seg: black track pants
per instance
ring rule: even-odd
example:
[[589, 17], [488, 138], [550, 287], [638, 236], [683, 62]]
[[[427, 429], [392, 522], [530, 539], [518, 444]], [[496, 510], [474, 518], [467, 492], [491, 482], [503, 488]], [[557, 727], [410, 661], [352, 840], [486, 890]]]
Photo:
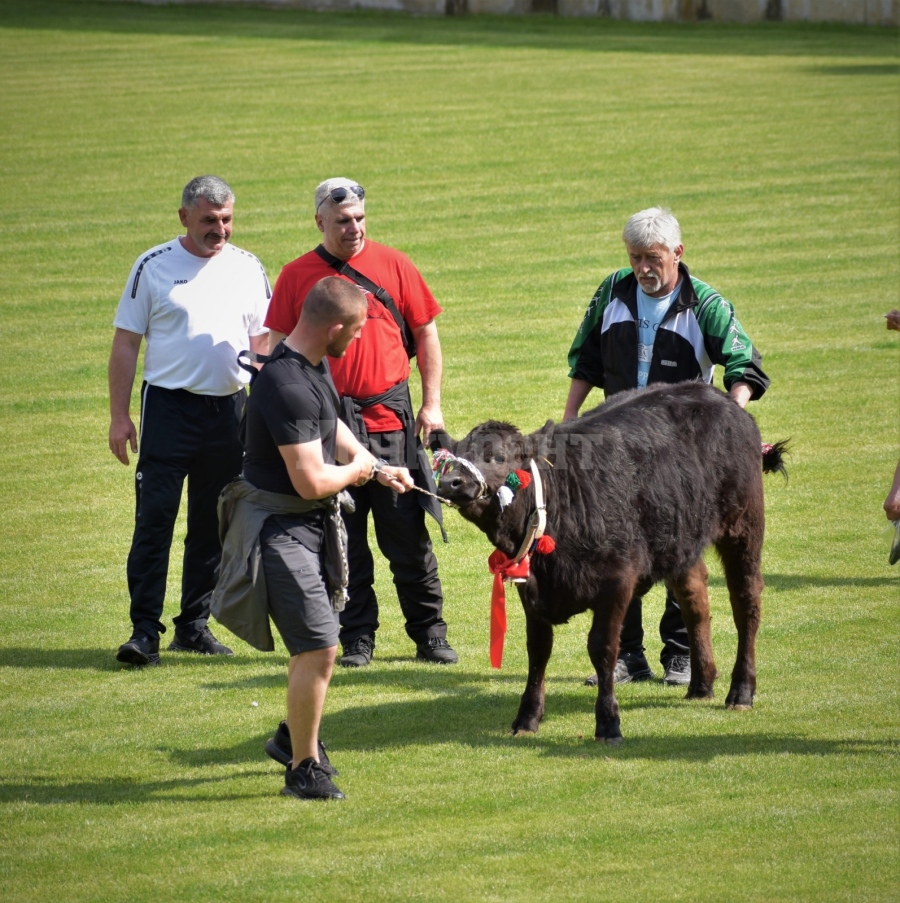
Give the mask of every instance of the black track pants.
[[[363, 486], [350, 489], [357, 506], [354, 514], [343, 513], [348, 532], [349, 550], [349, 601], [340, 615], [340, 640], [344, 646], [363, 635], [374, 636], [378, 628], [378, 603], [374, 589], [375, 564], [368, 543], [367, 530], [368, 514], [372, 514], [378, 547], [389, 563], [405, 623], [406, 632], [414, 642], [421, 643], [432, 637], [446, 638], [447, 626], [442, 616], [443, 600], [436, 559], [425, 523], [425, 513], [416, 491], [399, 494], [373, 480]], [[403, 433], [369, 434], [369, 447], [374, 455], [399, 464]]]
[[241, 471], [242, 448], [236, 431], [246, 398], [243, 390], [230, 396], [218, 397], [198, 395], [182, 390], [162, 389], [145, 383], [142, 388], [140, 443], [135, 476], [136, 504], [135, 529], [126, 567], [131, 604], [130, 614], [135, 631], [154, 636], [165, 631], [162, 621], [170, 549], [185, 479], [187, 479], [187, 531], [184, 550], [180, 614], [173, 619], [175, 626], [191, 634], [206, 625], [211, 595], [222, 550], [218, 541], [217, 502], [221, 489]]
[[[678, 603], [671, 591], [667, 589], [664, 611], [660, 623], [660, 635], [663, 645], [660, 660], [663, 665], [674, 655], [689, 655], [689, 647], [687, 633]], [[620, 635], [620, 652], [634, 652], [643, 651], [642, 597], [635, 597], [629, 605]]]

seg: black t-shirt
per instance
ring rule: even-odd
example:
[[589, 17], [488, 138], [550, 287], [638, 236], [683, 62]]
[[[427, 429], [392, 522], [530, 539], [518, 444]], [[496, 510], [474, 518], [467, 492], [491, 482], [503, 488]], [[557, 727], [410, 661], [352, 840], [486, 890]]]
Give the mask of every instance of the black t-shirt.
[[321, 439], [325, 464], [335, 464], [337, 417], [337, 395], [325, 359], [316, 367], [300, 354], [285, 348], [283, 355], [266, 363], [254, 380], [247, 403], [245, 447], [243, 465], [244, 476], [259, 489], [297, 496], [278, 446], [300, 444]]

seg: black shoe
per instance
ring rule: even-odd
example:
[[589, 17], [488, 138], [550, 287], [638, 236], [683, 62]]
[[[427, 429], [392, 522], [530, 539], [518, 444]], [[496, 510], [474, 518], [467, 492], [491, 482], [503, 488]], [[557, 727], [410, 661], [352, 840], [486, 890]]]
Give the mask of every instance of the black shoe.
[[373, 637], [369, 636], [361, 636], [343, 647], [343, 654], [339, 661], [340, 666], [345, 667], [364, 667], [369, 665], [373, 656], [375, 645], [375, 641]]
[[116, 658], [119, 662], [132, 664], [137, 666], [154, 665], [160, 665], [159, 646], [159, 638], [140, 634], [134, 634], [129, 641], [119, 647]]
[[334, 784], [327, 773], [314, 758], [307, 758], [300, 763], [296, 769], [287, 769], [285, 775], [285, 787], [281, 790], [282, 795], [291, 796], [302, 799], [331, 799], [342, 800], [346, 797]]
[[204, 627], [195, 638], [190, 639], [176, 629], [174, 638], [168, 647], [168, 651], [189, 652], [206, 655], [217, 655], [234, 656], [233, 650], [218, 642], [208, 627]]
[[[290, 768], [293, 755], [289, 731], [286, 721], [282, 721], [273, 737], [266, 741], [265, 750], [268, 755], [283, 766]], [[329, 775], [339, 775], [338, 770], [332, 766], [326, 752], [326, 748], [320, 739], [318, 742], [318, 757], [321, 768]]]
[[[624, 652], [618, 657], [614, 672], [614, 683], [619, 684], [646, 681], [653, 679], [653, 673], [643, 652]], [[585, 679], [585, 686], [598, 686], [598, 679], [596, 673]]]
[[451, 647], [445, 638], [431, 637], [424, 643], [417, 644], [417, 652], [416, 659], [420, 661], [425, 661], [438, 664], [453, 664], [458, 663], [458, 655]]
[[687, 655], [675, 655], [668, 659], [663, 663], [665, 668], [664, 679], [665, 683], [671, 686], [689, 685], [691, 678], [691, 668], [690, 657]]

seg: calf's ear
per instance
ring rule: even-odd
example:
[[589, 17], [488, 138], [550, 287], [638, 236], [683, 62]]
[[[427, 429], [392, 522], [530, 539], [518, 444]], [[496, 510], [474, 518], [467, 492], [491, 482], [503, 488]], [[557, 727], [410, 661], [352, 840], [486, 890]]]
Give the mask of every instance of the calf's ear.
[[441, 429], [431, 431], [429, 439], [429, 448], [433, 454], [437, 450], [443, 449], [451, 452], [455, 452], [457, 443], [446, 431]]

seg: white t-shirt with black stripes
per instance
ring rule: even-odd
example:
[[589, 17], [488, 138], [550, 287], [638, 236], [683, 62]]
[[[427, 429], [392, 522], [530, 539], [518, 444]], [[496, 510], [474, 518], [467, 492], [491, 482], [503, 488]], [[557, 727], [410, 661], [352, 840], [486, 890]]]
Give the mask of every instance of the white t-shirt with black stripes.
[[152, 385], [169, 389], [184, 389], [196, 394], [222, 396], [233, 394], [249, 381], [249, 375], [237, 365], [237, 354], [249, 347], [248, 337], [266, 333], [264, 323], [271, 291], [264, 269], [255, 256], [228, 243], [213, 257], [202, 258], [185, 251], [179, 237], [148, 250], [135, 262], [117, 308], [113, 326], [145, 336], [146, 344], [143, 378]]

